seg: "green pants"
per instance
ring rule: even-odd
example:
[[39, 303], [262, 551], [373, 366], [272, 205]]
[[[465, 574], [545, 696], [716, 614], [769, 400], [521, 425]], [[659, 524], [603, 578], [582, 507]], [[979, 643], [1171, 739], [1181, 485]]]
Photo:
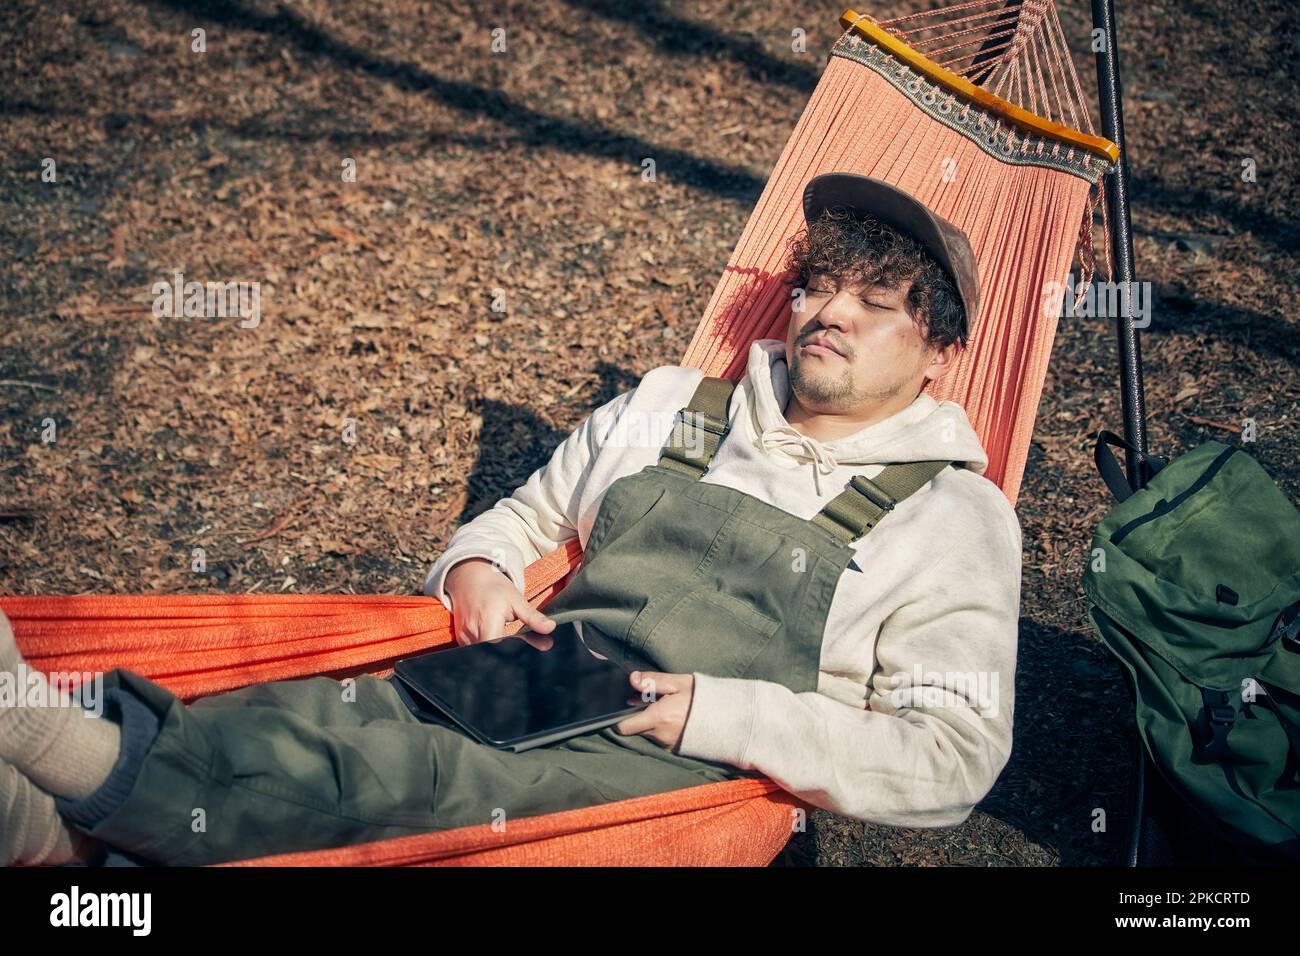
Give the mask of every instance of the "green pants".
[[161, 719], [160, 733], [142, 761], [133, 787], [125, 802], [86, 833], [155, 864], [199, 865], [301, 850], [329, 848], [466, 826], [509, 822], [519, 818], [717, 782], [747, 774], [723, 765], [680, 757], [643, 736], [620, 737], [612, 728], [517, 754], [482, 745], [457, 730], [414, 717], [389, 681], [362, 675], [353, 686], [325, 677], [272, 682], [199, 699], [187, 706], [163, 688], [130, 671], [116, 670], [105, 676], [107, 687], [120, 687], [148, 705]]

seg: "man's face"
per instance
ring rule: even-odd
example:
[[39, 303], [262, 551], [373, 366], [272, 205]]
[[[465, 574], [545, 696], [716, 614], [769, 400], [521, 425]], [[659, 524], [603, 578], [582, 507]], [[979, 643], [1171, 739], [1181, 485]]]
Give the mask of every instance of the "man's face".
[[[906, 310], [905, 301], [910, 285], [901, 288], [848, 284], [824, 274], [814, 274], [806, 287], [803, 312], [793, 312], [787, 334], [787, 360], [791, 390], [805, 409], [811, 412], [866, 416], [881, 408], [900, 408], [910, 404], [928, 379], [942, 376], [952, 350], [939, 350], [926, 346], [922, 329]], [[828, 348], [819, 347], [815, 342], [827, 342]]]

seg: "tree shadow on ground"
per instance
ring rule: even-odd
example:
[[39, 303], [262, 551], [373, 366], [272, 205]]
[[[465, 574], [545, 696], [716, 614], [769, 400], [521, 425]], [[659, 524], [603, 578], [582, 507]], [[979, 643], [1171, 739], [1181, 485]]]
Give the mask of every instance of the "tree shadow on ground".
[[327, 58], [342, 68], [386, 82], [405, 91], [431, 97], [463, 113], [486, 117], [518, 132], [520, 146], [554, 146], [568, 151], [625, 162], [630, 157], [654, 156], [659, 169], [672, 169], [674, 178], [688, 186], [729, 199], [753, 202], [763, 189], [764, 180], [743, 168], [696, 157], [682, 150], [652, 144], [644, 139], [587, 121], [580, 122], [542, 112], [498, 90], [478, 84], [442, 77], [414, 64], [383, 58], [335, 37], [283, 6], [274, 13], [262, 13], [235, 3], [212, 0], [153, 0], [154, 5], [228, 27], [274, 35], [292, 45], [298, 55]]
[[[479, 454], [467, 479], [467, 501], [457, 520], [457, 525], [467, 522], [526, 482], [533, 472], [547, 464], [556, 449], [570, 434], [549, 424], [527, 405], [476, 398], [467, 403], [469, 412], [483, 417]], [[572, 399], [574, 405], [593, 410], [638, 385], [639, 377], [613, 364], [602, 362], [595, 367], [602, 383], [592, 396]]]

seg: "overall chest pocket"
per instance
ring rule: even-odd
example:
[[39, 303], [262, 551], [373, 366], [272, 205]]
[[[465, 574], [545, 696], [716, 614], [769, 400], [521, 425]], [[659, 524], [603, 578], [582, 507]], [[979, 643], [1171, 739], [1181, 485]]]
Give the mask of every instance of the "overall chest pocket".
[[664, 485], [646, 480], [644, 472], [621, 478], [607, 491], [599, 509], [585, 550], [593, 553], [601, 548], [612, 538], [619, 538], [630, 528], [645, 520], [666, 495], [667, 489]]
[[700, 672], [721, 677], [742, 677], [781, 627], [781, 622], [757, 610], [747, 602], [728, 593], [700, 584], [684, 592], [637, 644], [641, 653], [655, 661], [663, 671], [674, 673]]

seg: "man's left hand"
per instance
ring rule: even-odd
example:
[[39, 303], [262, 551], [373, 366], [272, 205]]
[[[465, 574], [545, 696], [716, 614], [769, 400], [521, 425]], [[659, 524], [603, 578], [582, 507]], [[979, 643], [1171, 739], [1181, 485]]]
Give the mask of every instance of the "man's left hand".
[[693, 676], [689, 674], [674, 674], [655, 672], [637, 671], [630, 674], [630, 682], [643, 699], [654, 701], [650, 706], [618, 723], [615, 728], [619, 734], [641, 734], [649, 737], [670, 750], [674, 750], [680, 742], [688, 716], [693, 694]]

